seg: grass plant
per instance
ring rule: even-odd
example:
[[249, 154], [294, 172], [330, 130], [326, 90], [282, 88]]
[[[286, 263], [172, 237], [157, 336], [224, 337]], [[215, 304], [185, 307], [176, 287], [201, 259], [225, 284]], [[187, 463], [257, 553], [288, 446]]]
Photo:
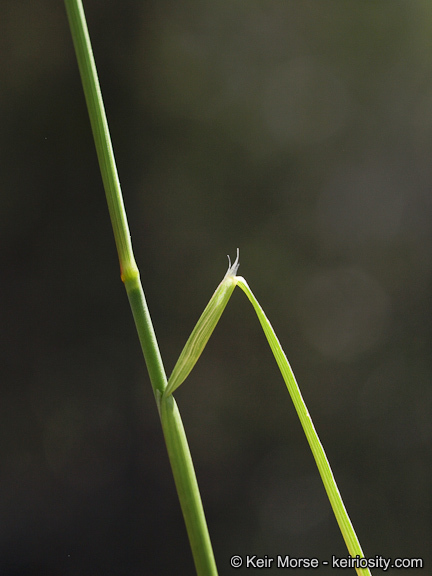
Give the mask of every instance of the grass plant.
[[[169, 458], [198, 576], [216, 576], [217, 571], [193, 464], [179, 410], [172, 394], [185, 380], [197, 362], [221, 316], [236, 286], [242, 289], [253, 306], [288, 389], [313, 454], [326, 491], [350, 555], [364, 557], [361, 547], [342, 500], [323, 447], [319, 439], [291, 368], [270, 323], [244, 278], [237, 275], [239, 263], [239, 253], [216, 290], [193, 330], [168, 380], [165, 371], [132, 249], [132, 245], [105, 112], [83, 8], [81, 0], [65, 0], [66, 8], [88, 109], [120, 264], [120, 274], [126, 290], [148, 371], [161, 421]], [[357, 573], [362, 576], [371, 575], [368, 568], [356, 568]]]

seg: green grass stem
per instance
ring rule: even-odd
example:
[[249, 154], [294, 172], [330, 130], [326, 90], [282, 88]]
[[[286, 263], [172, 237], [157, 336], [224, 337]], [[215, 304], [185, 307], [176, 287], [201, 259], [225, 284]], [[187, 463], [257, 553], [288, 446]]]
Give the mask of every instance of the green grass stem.
[[128, 224], [107, 121], [83, 7], [81, 0], [65, 0], [65, 4], [87, 105], [118, 254], [120, 263], [121, 277], [127, 293], [160, 415], [170, 461], [198, 576], [217, 576], [217, 571], [192, 461], [180, 415], [176, 403], [172, 397], [161, 399], [168, 383], [151, 319], [141, 283], [139, 271], [134, 258]]
[[182, 510], [195, 563], [196, 570], [198, 575], [217, 576], [217, 570], [197, 482], [192, 460], [183, 426], [178, 408], [174, 398], [172, 395], [162, 397], [160, 408], [162, 427]]
[[166, 386], [166, 376], [147, 305], [141, 284], [139, 271], [134, 258], [129, 228], [114, 156], [108, 125], [83, 7], [81, 0], [65, 0], [65, 4], [81, 77], [102, 178], [120, 264], [121, 278], [124, 283], [129, 299], [154, 392], [158, 390], [162, 393]]

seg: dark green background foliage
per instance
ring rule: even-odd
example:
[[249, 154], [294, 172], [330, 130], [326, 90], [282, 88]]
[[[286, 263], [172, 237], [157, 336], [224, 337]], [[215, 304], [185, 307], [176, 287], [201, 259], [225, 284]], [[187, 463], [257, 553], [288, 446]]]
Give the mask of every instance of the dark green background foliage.
[[[425, 557], [424, 575], [431, 575], [431, 481], [432, 63], [432, 7], [429, 1], [294, 0], [174, 1], [89, 1], [85, 4], [138, 264], [168, 373], [226, 267], [226, 256], [240, 248], [241, 269], [273, 324], [294, 369], [366, 555]], [[0, 239], [1, 243], [0, 568], [1, 575], [191, 575], [193, 568], [151, 390], [122, 284], [81, 86], [62, 2], [0, 1], [0, 27]], [[240, 291], [234, 295], [198, 366], [176, 395], [188, 433], [221, 576], [235, 572], [229, 566], [230, 554], [286, 554], [326, 559], [347, 554], [293, 407], [250, 305]]]

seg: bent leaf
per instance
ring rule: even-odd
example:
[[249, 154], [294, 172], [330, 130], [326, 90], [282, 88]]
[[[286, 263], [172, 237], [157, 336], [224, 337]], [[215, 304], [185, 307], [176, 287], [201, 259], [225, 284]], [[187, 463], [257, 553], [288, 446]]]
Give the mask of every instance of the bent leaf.
[[[229, 268], [224, 278], [216, 290], [191, 334], [175, 366], [162, 399], [162, 403], [178, 388], [187, 377], [195, 365], [221, 316], [236, 285], [242, 289], [253, 306], [287, 387], [314, 457], [322, 480], [335, 516], [351, 557], [365, 558], [362, 549], [342, 499], [325, 452], [314, 426], [291, 367], [273, 328], [263, 310], [243, 277], [236, 275], [239, 264], [237, 251], [237, 259]], [[358, 576], [371, 576], [369, 569], [355, 566]]]
[[[237, 283], [246, 295], [253, 306], [287, 387], [317, 465], [323, 483], [338, 524], [350, 554], [354, 559], [357, 555], [361, 558], [365, 557], [342, 499], [325, 452], [314, 426], [291, 367], [273, 328], [263, 310], [243, 277], [236, 277]], [[359, 576], [371, 576], [369, 569], [356, 567], [356, 571]]]

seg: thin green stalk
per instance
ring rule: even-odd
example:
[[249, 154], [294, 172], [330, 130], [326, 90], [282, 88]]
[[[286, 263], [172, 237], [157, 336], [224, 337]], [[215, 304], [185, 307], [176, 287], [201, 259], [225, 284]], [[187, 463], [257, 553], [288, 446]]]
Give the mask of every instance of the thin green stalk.
[[118, 254], [120, 263], [121, 277], [127, 291], [154, 392], [158, 390], [162, 393], [166, 386], [166, 377], [149, 312], [141, 285], [139, 271], [134, 258], [128, 224], [106, 116], [84, 12], [81, 0], [65, 0], [66, 8], [78, 63], [89, 115], [103, 182]]
[[65, 0], [65, 4], [89, 114], [118, 254], [120, 263], [121, 277], [126, 289], [160, 415], [170, 461], [182, 510], [184, 517], [198, 576], [217, 576], [217, 571], [191, 457], [179, 412], [173, 397], [161, 399], [167, 385], [167, 381], [163, 364], [132, 249], [129, 229], [113, 152], [110, 136], [84, 12], [81, 0]]
[[182, 510], [195, 563], [196, 570], [198, 575], [217, 576], [217, 571], [198, 486], [186, 437], [178, 408], [173, 396], [161, 398], [160, 413], [164, 435]]

